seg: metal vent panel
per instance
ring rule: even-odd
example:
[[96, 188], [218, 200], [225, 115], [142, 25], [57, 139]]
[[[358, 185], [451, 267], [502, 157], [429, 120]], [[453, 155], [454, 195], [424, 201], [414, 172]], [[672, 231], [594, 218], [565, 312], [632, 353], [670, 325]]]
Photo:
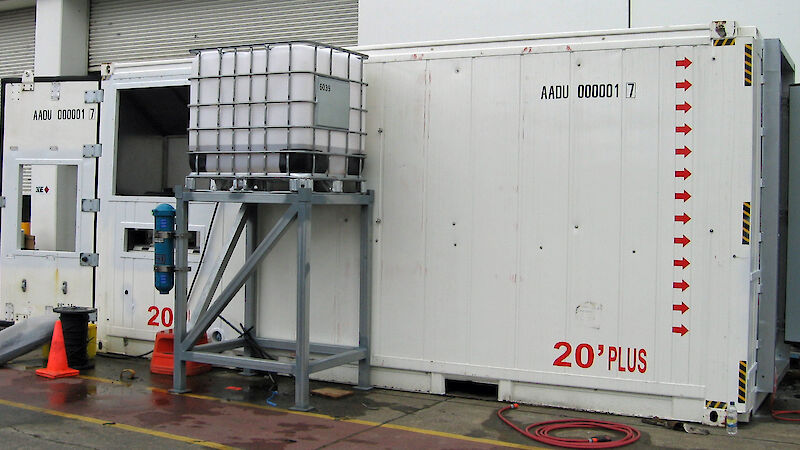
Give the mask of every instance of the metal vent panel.
[[31, 195], [31, 178], [32, 172], [30, 164], [23, 164], [22, 167], [22, 195]]
[[190, 49], [248, 44], [284, 40], [313, 40], [340, 46], [356, 45], [358, 32], [358, 0], [285, 0], [268, 2], [247, 0], [230, 1], [220, 0], [143, 0], [139, 1], [107, 0], [92, 0], [90, 14], [89, 67], [98, 67], [101, 63], [188, 57]]
[[34, 63], [35, 21], [35, 7], [0, 12], [0, 77], [20, 77], [25, 69], [33, 69]]

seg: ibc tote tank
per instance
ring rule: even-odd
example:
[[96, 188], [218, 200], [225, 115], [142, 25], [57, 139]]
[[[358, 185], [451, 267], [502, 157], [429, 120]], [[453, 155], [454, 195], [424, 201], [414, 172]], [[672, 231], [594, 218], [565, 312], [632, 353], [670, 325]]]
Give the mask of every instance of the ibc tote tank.
[[362, 73], [364, 55], [343, 49], [312, 42], [287, 42], [239, 47], [198, 50], [194, 52], [191, 83], [189, 149], [192, 177], [223, 179], [307, 178], [319, 180], [347, 180], [360, 181], [365, 147], [365, 86]]

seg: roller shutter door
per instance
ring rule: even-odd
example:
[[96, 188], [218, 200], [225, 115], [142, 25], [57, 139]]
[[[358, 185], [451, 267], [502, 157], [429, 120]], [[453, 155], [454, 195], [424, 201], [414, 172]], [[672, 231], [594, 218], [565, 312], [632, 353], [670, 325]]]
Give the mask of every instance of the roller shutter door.
[[358, 0], [279, 0], [275, 1], [251, 0], [143, 0], [136, 1], [116, 0], [92, 0], [90, 10], [89, 67], [96, 67], [103, 63], [151, 59], [162, 59], [189, 56], [189, 49], [258, 43], [286, 40], [314, 40], [341, 46], [356, 45], [358, 32]]
[[35, 7], [0, 12], [0, 77], [20, 77], [23, 71], [34, 67], [35, 19]]

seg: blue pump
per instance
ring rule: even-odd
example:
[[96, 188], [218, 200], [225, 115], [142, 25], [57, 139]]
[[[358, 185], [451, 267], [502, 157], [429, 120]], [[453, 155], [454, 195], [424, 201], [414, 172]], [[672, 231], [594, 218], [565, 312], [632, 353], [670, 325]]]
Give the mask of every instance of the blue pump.
[[174, 286], [174, 244], [175, 208], [168, 204], [161, 204], [151, 211], [155, 219], [154, 230], [154, 241], [155, 253], [154, 257], [155, 287], [161, 294], [168, 294]]

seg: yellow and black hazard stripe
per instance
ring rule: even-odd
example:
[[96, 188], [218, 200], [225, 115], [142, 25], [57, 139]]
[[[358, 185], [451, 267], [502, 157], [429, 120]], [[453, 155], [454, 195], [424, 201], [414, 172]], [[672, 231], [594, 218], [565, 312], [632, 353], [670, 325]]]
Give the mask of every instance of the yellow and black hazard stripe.
[[747, 385], [747, 361], [739, 361], [738, 387], [738, 403], [746, 403]]
[[751, 206], [750, 202], [743, 202], [743, 214], [742, 240], [742, 245], [750, 245], [750, 233], [751, 225], [750, 221], [751, 215]]
[[735, 38], [727, 38], [725, 39], [717, 39], [713, 40], [713, 45], [716, 46], [727, 46], [734, 45], [735, 43]]
[[752, 62], [752, 53], [753, 51], [752, 44], [745, 44], [744, 63], [744, 86], [752, 86], [752, 69], [753, 71]]
[[706, 408], [715, 409], [726, 409], [728, 403], [723, 401], [716, 401], [706, 400], [705, 404]]

